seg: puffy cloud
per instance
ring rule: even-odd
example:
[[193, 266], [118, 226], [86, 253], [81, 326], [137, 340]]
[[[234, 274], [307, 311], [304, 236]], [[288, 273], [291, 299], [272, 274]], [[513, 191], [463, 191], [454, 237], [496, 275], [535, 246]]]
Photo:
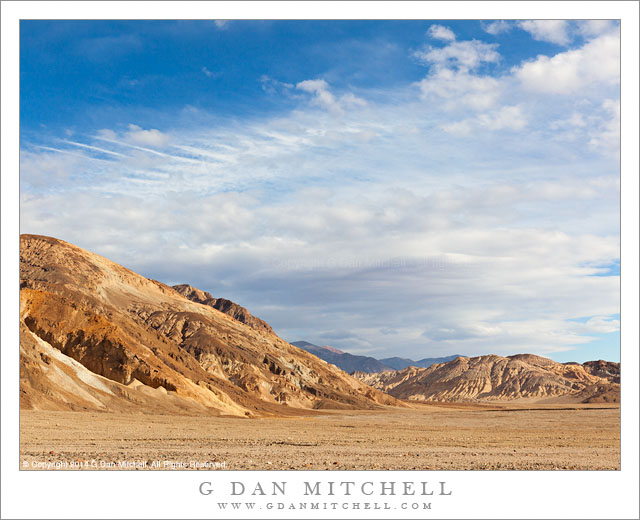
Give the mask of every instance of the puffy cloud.
[[165, 146], [169, 143], [170, 139], [168, 135], [156, 129], [145, 130], [138, 126], [133, 124], [128, 124], [129, 131], [124, 135], [127, 141], [138, 145], [156, 147], [160, 148]]
[[452, 30], [442, 25], [435, 24], [431, 25], [427, 32], [430, 38], [437, 39], [447, 41], [452, 41], [456, 39], [455, 35]]
[[437, 68], [425, 78], [418, 83], [423, 96], [428, 99], [434, 96], [446, 100], [445, 106], [450, 109], [462, 106], [466, 106], [478, 110], [486, 109], [495, 105], [501, 94], [502, 86], [499, 80], [493, 77], [476, 75], [464, 70], [455, 71], [448, 68]]
[[587, 320], [587, 321], [584, 325], [585, 330], [590, 333], [608, 333], [615, 332], [620, 330], [620, 321], [617, 319], [605, 316], [594, 316]]
[[116, 132], [110, 129], [99, 129], [96, 133], [96, 135], [100, 138], [107, 140], [115, 140], [119, 137], [118, 136]]
[[585, 20], [578, 22], [578, 31], [584, 36], [589, 38], [592, 37], [599, 36], [606, 33], [614, 32], [618, 27], [616, 22], [612, 20]]
[[567, 45], [571, 40], [568, 33], [568, 22], [565, 20], [528, 20], [518, 22], [518, 26], [524, 30], [530, 33], [535, 40], [544, 41], [561, 45]]
[[494, 35], [498, 35], [510, 31], [512, 28], [512, 24], [506, 21], [502, 20], [497, 20], [499, 21], [492, 22], [483, 26], [484, 30], [488, 33]]
[[329, 90], [329, 86], [327, 82], [321, 79], [317, 79], [315, 80], [306, 80], [296, 84], [296, 88], [312, 94], [314, 95], [313, 102], [315, 104], [323, 107], [333, 112], [341, 112], [342, 110], [332, 93]]
[[534, 60], [525, 62], [511, 71], [522, 84], [525, 89], [536, 92], [556, 94], [570, 94], [581, 93], [588, 95], [587, 88], [594, 86], [603, 85], [608, 86], [618, 84], [620, 79], [620, 42], [618, 34], [606, 34], [587, 43], [581, 48], [560, 53], [552, 57], [541, 55]]
[[490, 62], [494, 63], [499, 61], [501, 55], [496, 51], [498, 44], [490, 44], [476, 40], [470, 40], [468, 41], [455, 41], [446, 46], [441, 48], [429, 47], [415, 52], [414, 56], [424, 63], [445, 66], [452, 66], [467, 69], [473, 69], [486, 62]]

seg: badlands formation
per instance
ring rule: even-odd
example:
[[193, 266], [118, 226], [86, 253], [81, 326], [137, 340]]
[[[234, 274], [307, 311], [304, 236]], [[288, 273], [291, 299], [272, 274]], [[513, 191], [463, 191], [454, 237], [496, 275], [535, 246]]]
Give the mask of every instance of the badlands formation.
[[241, 307], [188, 286], [171, 287], [137, 274], [105, 258], [54, 238], [23, 234], [20, 245], [20, 343], [21, 357], [20, 400], [22, 409], [127, 411], [137, 408], [158, 412], [244, 416], [292, 415], [301, 409], [369, 409], [385, 405], [403, 405], [394, 398], [359, 381], [339, 369], [280, 339], [266, 323], [252, 316]]
[[469, 358], [461, 357], [447, 363], [437, 364], [427, 368], [411, 367], [398, 371], [390, 371], [371, 374], [360, 372], [352, 374], [368, 384], [398, 398], [416, 401], [463, 401], [533, 399], [592, 403], [605, 402], [618, 403], [620, 398], [620, 364], [603, 361], [593, 361], [582, 364], [572, 363], [558, 363], [546, 358], [529, 354], [522, 354], [506, 357], [492, 355]]

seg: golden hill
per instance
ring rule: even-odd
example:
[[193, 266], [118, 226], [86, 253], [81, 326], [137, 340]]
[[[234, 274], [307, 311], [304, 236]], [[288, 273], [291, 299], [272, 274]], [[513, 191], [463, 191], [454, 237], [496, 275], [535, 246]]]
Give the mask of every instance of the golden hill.
[[582, 364], [572, 363], [559, 363], [543, 357], [529, 354], [521, 354], [508, 357], [493, 355], [468, 358], [462, 357], [426, 368], [411, 367], [398, 371], [390, 371], [371, 374], [360, 372], [352, 374], [362, 381], [397, 398], [420, 401], [510, 400], [524, 398], [542, 399], [563, 397], [585, 402], [619, 402], [620, 390], [620, 364], [603, 361], [593, 361]]
[[337, 368], [280, 339], [265, 322], [252, 316], [243, 308], [226, 300], [216, 300], [207, 293], [185, 286], [176, 289], [144, 277], [105, 258], [54, 238], [34, 235], [22, 235], [20, 243], [20, 290], [21, 407], [28, 409], [82, 409], [158, 411], [185, 413], [227, 414], [241, 416], [290, 415], [321, 408], [373, 408], [383, 405], [403, 405], [392, 397], [366, 385]]

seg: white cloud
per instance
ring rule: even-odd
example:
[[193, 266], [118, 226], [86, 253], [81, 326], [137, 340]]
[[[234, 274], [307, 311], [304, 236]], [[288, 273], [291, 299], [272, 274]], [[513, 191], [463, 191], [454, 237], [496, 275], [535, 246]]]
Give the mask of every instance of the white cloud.
[[227, 20], [214, 20], [214, 23], [217, 28], [222, 30], [228, 28], [229, 22], [231, 21]]
[[502, 86], [499, 80], [490, 76], [481, 76], [472, 74], [465, 70], [456, 71], [446, 68], [436, 68], [418, 84], [424, 98], [429, 99], [435, 97], [446, 100], [445, 108], [453, 109], [457, 107], [464, 106], [479, 110], [485, 109], [495, 105], [501, 94]]
[[615, 32], [618, 26], [614, 20], [585, 20], [578, 22], [578, 31], [587, 38], [599, 36], [606, 33]]
[[118, 138], [118, 136], [116, 132], [110, 129], [101, 129], [96, 132], [96, 134], [99, 138], [103, 138], [106, 140], [114, 140]]
[[258, 80], [261, 84], [262, 90], [270, 94], [274, 94], [278, 93], [287, 94], [289, 90], [295, 87], [293, 84], [279, 81], [270, 77], [267, 75], [262, 75]]
[[29, 187], [34, 188], [53, 186], [66, 182], [89, 158], [80, 154], [71, 154], [65, 153], [50, 147], [41, 147], [46, 151], [38, 152], [21, 151], [20, 156], [20, 176], [21, 188]]
[[428, 47], [414, 53], [414, 56], [424, 63], [445, 66], [452, 66], [467, 69], [473, 69], [486, 62], [494, 63], [499, 61], [501, 55], [496, 51], [498, 44], [490, 44], [476, 40], [468, 41], [455, 41], [442, 48]]
[[586, 91], [589, 87], [600, 85], [610, 86], [618, 84], [620, 79], [619, 61], [620, 57], [620, 45], [619, 34], [607, 34], [587, 43], [581, 48], [560, 53], [552, 57], [540, 55], [534, 60], [526, 62], [520, 66], [512, 68], [512, 72], [527, 90], [544, 93], [559, 94], [573, 94], [577, 93], [590, 94]]
[[340, 97], [340, 101], [343, 106], [358, 106], [362, 107], [367, 105], [367, 102], [363, 99], [356, 96], [352, 93], [347, 93]]
[[591, 147], [615, 154], [619, 154], [620, 138], [620, 101], [608, 99], [601, 104], [600, 117], [593, 117], [593, 123], [590, 129], [590, 137], [589, 144]]
[[138, 126], [133, 124], [128, 124], [129, 131], [125, 133], [125, 139], [129, 142], [140, 145], [156, 147], [161, 148], [165, 146], [169, 143], [170, 139], [168, 135], [156, 129], [145, 130]]
[[484, 30], [488, 33], [494, 35], [498, 35], [510, 31], [512, 27], [512, 24], [504, 20], [497, 20], [499, 21], [492, 22], [483, 26]]
[[107, 150], [107, 149], [81, 143], [66, 140], [62, 140], [63, 143], [77, 147], [83, 148], [94, 151], [104, 154], [111, 155], [118, 157], [125, 157], [125, 155], [111, 150]]
[[588, 332], [593, 333], [608, 333], [615, 332], [620, 330], [620, 320], [604, 316], [594, 316], [585, 323], [584, 327]]
[[435, 24], [430, 26], [427, 32], [428, 36], [432, 38], [447, 41], [452, 41], [456, 39], [455, 35], [452, 30], [444, 26]]
[[346, 93], [338, 99], [330, 92], [328, 83], [325, 80], [319, 79], [313, 80], [306, 80], [296, 84], [296, 89], [313, 94], [312, 104], [322, 107], [335, 114], [342, 114], [345, 108], [349, 106], [366, 106], [366, 101], [357, 97], [352, 93]]
[[443, 130], [449, 133], [461, 135], [466, 135], [477, 129], [495, 131], [507, 129], [508, 130], [519, 130], [523, 128], [527, 125], [527, 120], [523, 113], [522, 106], [505, 106], [493, 112], [482, 113], [473, 118], [468, 118], [461, 121], [449, 123], [442, 125]]
[[470, 134], [474, 128], [474, 120], [469, 118], [464, 120], [441, 124], [441, 127], [446, 133], [462, 136]]
[[571, 116], [565, 119], [557, 120], [550, 123], [550, 128], [554, 129], [569, 128], [574, 128], [576, 127], [581, 128], [585, 127], [587, 123], [586, 123], [582, 114], [577, 112], [573, 112]]
[[306, 80], [296, 84], [296, 88], [312, 94], [314, 95], [313, 104], [323, 107], [332, 112], [341, 112], [342, 110], [332, 93], [329, 90], [329, 86], [326, 81], [319, 79], [314, 80]]
[[477, 118], [478, 122], [481, 126], [490, 130], [499, 130], [503, 129], [518, 130], [526, 126], [527, 122], [521, 106], [505, 106], [493, 113], [480, 114]]
[[531, 34], [534, 39], [540, 41], [544, 41], [561, 45], [567, 45], [571, 40], [568, 33], [568, 22], [565, 20], [528, 20], [518, 22], [518, 26]]

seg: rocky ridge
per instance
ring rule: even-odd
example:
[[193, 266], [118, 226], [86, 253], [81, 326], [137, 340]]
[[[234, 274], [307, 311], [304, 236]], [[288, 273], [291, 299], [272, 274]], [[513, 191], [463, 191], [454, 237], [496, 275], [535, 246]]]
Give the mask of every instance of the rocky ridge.
[[521, 354], [507, 357], [493, 355], [474, 357], [460, 357], [450, 362], [433, 365], [427, 368], [411, 367], [398, 371], [390, 371], [373, 374], [358, 372], [352, 374], [362, 381], [397, 398], [419, 401], [511, 400], [525, 398], [544, 399], [566, 397], [582, 402], [620, 402], [620, 364], [603, 361], [593, 361], [582, 364], [572, 363], [558, 363], [546, 358], [529, 354]]
[[254, 316], [245, 308], [229, 300], [222, 298], [215, 298], [208, 292], [202, 291], [188, 284], [173, 285], [172, 288], [185, 297], [190, 300], [211, 307], [224, 313], [230, 316], [236, 320], [247, 325], [256, 330], [266, 333], [275, 333], [270, 325], [264, 321]]

